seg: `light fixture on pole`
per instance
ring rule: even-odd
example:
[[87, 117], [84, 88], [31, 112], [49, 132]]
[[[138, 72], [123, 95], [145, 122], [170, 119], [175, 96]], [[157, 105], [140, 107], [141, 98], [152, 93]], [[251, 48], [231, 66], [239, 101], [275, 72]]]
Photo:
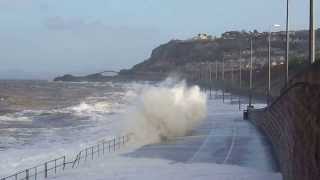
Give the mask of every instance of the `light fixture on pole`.
[[315, 13], [314, 10], [314, 0], [310, 0], [310, 20], [309, 37], [309, 52], [310, 64], [314, 63], [315, 61], [315, 30], [314, 13]]
[[223, 90], [223, 104], [225, 99], [225, 97], [224, 99], [225, 91], [225, 80], [224, 82], [225, 78], [225, 61], [224, 54], [223, 52], [223, 57], [222, 72], [222, 76]]
[[285, 85], [286, 87], [289, 80], [289, 54], [290, 44], [290, 40], [289, 23], [289, 0], [287, 0], [287, 4], [286, 19], [286, 51], [285, 68]]
[[241, 55], [241, 51], [240, 49], [239, 60], [239, 84], [240, 90], [242, 87], [242, 68]]
[[215, 64], [216, 68], [215, 73], [216, 73], [215, 78], [216, 76], [216, 81], [218, 81], [218, 61], [216, 59]]
[[252, 97], [253, 85], [252, 81], [253, 79], [252, 75], [253, 77], [253, 38], [251, 35], [250, 40], [250, 80], [249, 85], [250, 89], [249, 92], [250, 90], [249, 95], [249, 106], [251, 109], [252, 105]]
[[280, 25], [279, 24], [275, 24], [271, 26], [269, 34], [268, 41], [269, 46], [267, 47], [269, 47], [268, 52], [268, 84], [267, 99], [269, 105], [269, 103], [271, 92], [271, 43], [272, 29], [275, 27], [280, 27]]
[[[241, 91], [242, 85], [242, 68], [241, 55], [241, 51], [240, 49], [240, 53], [239, 56], [240, 54], [239, 59], [239, 87]], [[239, 94], [239, 101], [238, 99], [239, 105], [239, 111], [241, 111], [241, 97]]]

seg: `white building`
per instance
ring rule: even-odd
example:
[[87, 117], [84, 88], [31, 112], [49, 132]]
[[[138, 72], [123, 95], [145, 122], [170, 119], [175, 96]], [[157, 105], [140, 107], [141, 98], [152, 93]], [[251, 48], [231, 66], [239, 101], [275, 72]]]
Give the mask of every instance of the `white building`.
[[194, 36], [193, 40], [207, 40], [211, 39], [211, 36], [205, 33], [202, 33], [198, 34], [195, 38]]

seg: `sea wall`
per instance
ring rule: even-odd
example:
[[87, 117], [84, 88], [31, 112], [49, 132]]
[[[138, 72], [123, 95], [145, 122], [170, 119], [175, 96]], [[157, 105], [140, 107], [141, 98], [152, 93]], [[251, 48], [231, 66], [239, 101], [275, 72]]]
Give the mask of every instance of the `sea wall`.
[[320, 69], [319, 64], [315, 64], [293, 78], [290, 82], [288, 87], [282, 91], [282, 95], [278, 98], [268, 107], [264, 109], [255, 109], [249, 111], [249, 120], [251, 121], [266, 134], [272, 143], [276, 154], [285, 180], [320, 180], [320, 77]]

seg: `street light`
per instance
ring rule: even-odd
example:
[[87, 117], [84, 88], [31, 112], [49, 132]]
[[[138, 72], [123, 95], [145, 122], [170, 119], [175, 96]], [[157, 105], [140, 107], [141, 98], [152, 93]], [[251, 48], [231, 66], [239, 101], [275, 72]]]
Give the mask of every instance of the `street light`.
[[241, 51], [240, 49], [239, 60], [239, 84], [240, 90], [242, 87], [242, 68], [241, 55]]
[[[239, 85], [241, 91], [242, 85], [242, 68], [241, 55], [241, 51], [240, 49], [240, 53], [239, 56], [240, 54], [239, 63]], [[241, 97], [239, 94], [239, 101], [238, 99], [239, 105], [239, 111], [241, 111]]]
[[287, 4], [286, 19], [286, 52], [285, 69], [285, 85], [286, 87], [289, 80], [289, 54], [290, 42], [289, 25], [289, 0], [287, 0]]
[[310, 64], [314, 63], [315, 61], [315, 31], [314, 27], [315, 29], [314, 14], [314, 0], [310, 0], [310, 20], [309, 37], [309, 52]]
[[271, 26], [268, 40], [269, 45], [268, 56], [268, 90], [267, 99], [269, 105], [269, 100], [271, 93], [271, 43], [272, 29], [275, 27], [280, 27], [280, 25], [279, 24], [275, 24]]
[[222, 72], [222, 76], [223, 90], [223, 104], [224, 102], [225, 98], [224, 100], [225, 90], [225, 80], [224, 82], [225, 78], [225, 60], [224, 55], [223, 53], [223, 57]]
[[250, 86], [249, 99], [249, 106], [251, 109], [252, 105], [252, 92], [253, 88], [252, 84], [253, 66], [252, 67], [253, 63], [252, 60], [253, 62], [253, 38], [251, 35], [250, 40], [250, 80], [249, 84], [250, 82], [249, 88]]
[[216, 81], [218, 81], [218, 69], [219, 71], [218, 66], [218, 61], [216, 59], [215, 64], [216, 68], [215, 73], [216, 73], [215, 78], [216, 76]]

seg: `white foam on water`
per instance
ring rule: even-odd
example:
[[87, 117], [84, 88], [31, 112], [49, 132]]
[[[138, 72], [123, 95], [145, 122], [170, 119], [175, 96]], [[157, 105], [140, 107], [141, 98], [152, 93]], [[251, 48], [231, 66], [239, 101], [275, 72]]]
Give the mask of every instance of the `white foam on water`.
[[94, 99], [89, 98], [78, 105], [59, 109], [45, 110], [25, 110], [19, 113], [9, 114], [0, 117], [0, 121], [14, 121], [32, 122], [38, 116], [43, 116], [59, 114], [70, 114], [78, 118], [70, 119], [76, 121], [85, 119], [88, 123], [72, 126], [65, 127], [31, 128], [6, 128], [11, 134], [15, 134], [22, 137], [17, 138], [6, 136], [0, 139], [0, 145], [6, 146], [12, 144], [17, 144], [19, 140], [24, 141], [24, 136], [30, 134], [35, 134], [31, 142], [26, 143], [22, 142], [16, 146], [6, 149], [0, 153], [0, 177], [12, 174], [16, 172], [36, 165], [55, 158], [65, 155], [72, 159], [82, 149], [94, 144], [102, 139], [109, 139], [122, 133], [123, 126], [125, 119], [123, 118], [127, 108], [134, 103], [130, 102], [140, 93], [138, 93], [145, 85], [139, 85], [137, 82], [132, 84], [125, 84], [117, 85], [122, 87], [124, 92], [117, 92], [109, 94], [104, 97]]
[[32, 122], [32, 119], [28, 117], [22, 116], [17, 116], [17, 114], [9, 114], [1, 116], [0, 117], [0, 121], [7, 122], [17, 121], [18, 122]]
[[[82, 149], [104, 138], [108, 139], [126, 132], [132, 132], [136, 133], [136, 140], [142, 140], [143, 144], [161, 141], [164, 138], [169, 138], [172, 136], [182, 136], [186, 134], [200, 123], [207, 113], [206, 100], [206, 95], [200, 92], [199, 87], [188, 87], [183, 83], [176, 84], [171, 79], [164, 83], [153, 85], [148, 83], [142, 84], [136, 83], [124, 84], [123, 86], [126, 91], [122, 93], [117, 93], [115, 99], [121, 101], [125, 99], [125, 104], [115, 101], [111, 101], [107, 98], [89, 98], [78, 105], [65, 108], [45, 111], [30, 110], [22, 113], [30, 113], [36, 115], [44, 113], [70, 113], [76, 116], [84, 117], [88, 117], [88, 121], [98, 120], [89, 127], [83, 125], [75, 127], [49, 128], [41, 128], [42, 134], [35, 139], [33, 143], [17, 148], [7, 150], [0, 153], [0, 177], [11, 174], [24, 169], [64, 155], [68, 157], [73, 158]], [[270, 174], [249, 169], [224, 165], [208, 164], [189, 164], [173, 163], [166, 160], [127, 158], [118, 154], [113, 156], [107, 156], [104, 161], [93, 161], [83, 167], [73, 170], [68, 169], [65, 173], [58, 173], [54, 179], [144, 179], [208, 179], [213, 180], [239, 179], [253, 180], [281, 179], [279, 174]], [[2, 142], [15, 143], [16, 139], [8, 138]], [[219, 107], [223, 113], [224, 107]]]
[[175, 85], [171, 86], [171, 78], [157, 87], [151, 86], [143, 90], [139, 98], [139, 102], [133, 110], [128, 116], [128, 123], [126, 132], [133, 133], [137, 143], [146, 144], [159, 142], [166, 139], [185, 135], [198, 125], [199, 125], [206, 115], [206, 95], [200, 91], [200, 88], [196, 86], [191, 87], [187, 87], [185, 83], [181, 82]]
[[85, 102], [80, 103], [82, 104], [69, 108], [76, 113], [85, 113], [100, 112], [107, 113], [111, 111], [112, 105], [111, 103], [107, 102], [99, 102], [92, 104], [88, 104]]

